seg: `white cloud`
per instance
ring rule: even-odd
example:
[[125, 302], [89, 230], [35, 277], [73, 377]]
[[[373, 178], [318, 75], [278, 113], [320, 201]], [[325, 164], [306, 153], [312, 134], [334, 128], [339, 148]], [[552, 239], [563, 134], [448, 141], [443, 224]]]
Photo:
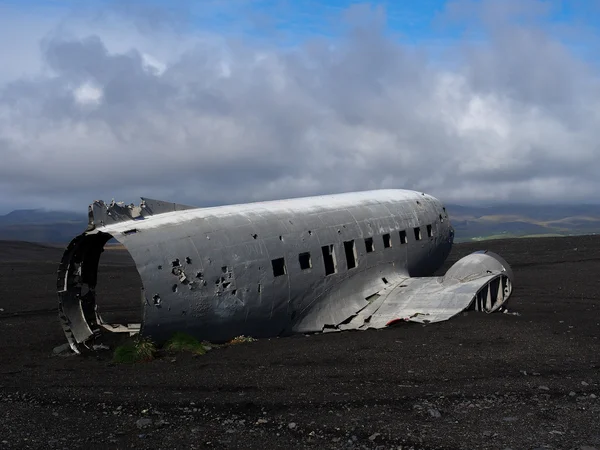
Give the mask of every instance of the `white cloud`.
[[[512, 24], [509, 12], [494, 14], [502, 4], [494, 1], [481, 23], [490, 30], [489, 39], [473, 46], [461, 41], [447, 51], [455, 56], [452, 66], [428, 59], [426, 53], [393, 40], [381, 31], [382, 11], [360, 22], [368, 10], [354, 11], [354, 26], [346, 36], [285, 49], [196, 30], [126, 26], [131, 18], [118, 16], [91, 20], [88, 16], [72, 15], [69, 20], [16, 16], [21, 27], [11, 29], [17, 42], [30, 42], [13, 50], [4, 46], [5, 54], [25, 53], [0, 80], [0, 203], [84, 209], [92, 199], [102, 198], [135, 201], [139, 195], [196, 204], [231, 202], [385, 187], [404, 187], [426, 191], [447, 201], [594, 201], [600, 186], [595, 168], [600, 166], [600, 73], [554, 36], [538, 27]], [[467, 9], [453, 8], [455, 16], [477, 8], [472, 5]], [[11, 18], [0, 18], [0, 30]], [[523, 10], [530, 15], [540, 13], [531, 8]], [[44, 32], [34, 31], [41, 22]], [[42, 44], [34, 49], [32, 39]]]
[[143, 63], [143, 67], [151, 73], [157, 76], [159, 76], [163, 74], [167, 67], [166, 64], [158, 60], [152, 56], [146, 53], [141, 53]]
[[73, 92], [74, 97], [77, 102], [83, 105], [97, 105], [101, 102], [103, 94], [102, 89], [90, 82], [85, 82], [77, 87]]

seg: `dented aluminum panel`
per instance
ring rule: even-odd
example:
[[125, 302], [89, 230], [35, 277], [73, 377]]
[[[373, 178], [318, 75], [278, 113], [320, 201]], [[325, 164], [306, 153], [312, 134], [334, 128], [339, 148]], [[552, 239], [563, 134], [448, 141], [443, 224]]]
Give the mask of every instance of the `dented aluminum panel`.
[[[77, 352], [106, 331], [139, 333], [161, 343], [178, 331], [211, 341], [227, 341], [238, 335], [266, 337], [306, 332], [384, 327], [398, 320], [435, 321], [445, 320], [469, 307], [490, 312], [503, 306], [512, 291], [512, 274], [506, 262], [492, 253], [476, 253], [460, 260], [442, 278], [430, 278], [449, 255], [453, 239], [453, 230], [444, 207], [439, 200], [422, 193], [404, 190], [378, 190], [372, 191], [208, 208], [200, 208], [146, 199], [138, 206], [96, 201], [90, 207], [88, 229], [67, 247], [59, 268], [58, 285], [60, 319], [71, 347]], [[138, 324], [107, 324], [103, 322], [95, 295], [98, 262], [105, 243], [112, 238], [122, 243], [134, 259], [143, 284], [141, 295], [142, 321]]]

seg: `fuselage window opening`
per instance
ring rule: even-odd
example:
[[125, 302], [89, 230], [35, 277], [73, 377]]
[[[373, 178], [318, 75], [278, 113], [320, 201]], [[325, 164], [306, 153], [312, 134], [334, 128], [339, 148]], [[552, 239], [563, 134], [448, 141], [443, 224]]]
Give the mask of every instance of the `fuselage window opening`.
[[400, 243], [403, 244], [407, 244], [407, 235], [406, 230], [402, 230], [399, 232], [400, 238]]
[[420, 227], [416, 227], [415, 226], [414, 231], [415, 238], [417, 241], [422, 239], [421, 231]]
[[282, 276], [286, 274], [287, 272], [285, 263], [285, 259], [283, 257], [281, 258], [274, 259], [270, 262], [272, 262], [273, 273], [274, 277]]
[[355, 245], [354, 240], [344, 242], [344, 247], [347, 265], [347, 269], [349, 270], [356, 267], [357, 263], [357, 254]]
[[442, 224], [444, 222], [444, 218], [443, 218], [442, 214], [439, 214], [439, 219]]
[[337, 272], [337, 263], [335, 253], [335, 249], [333, 244], [330, 245], [322, 246], [322, 252], [325, 269], [326, 276], [333, 274]]
[[299, 262], [301, 270], [306, 270], [311, 268], [312, 266], [310, 252], [299, 253]]
[[431, 224], [428, 224], [427, 227], [427, 234], [430, 239], [433, 235], [433, 229]]
[[383, 237], [383, 242], [384, 248], [389, 248], [392, 246], [390, 234], [385, 234], [381, 237]]
[[366, 252], [369, 253], [374, 251], [374, 247], [373, 238], [371, 237], [367, 238], [365, 238], [365, 244]]

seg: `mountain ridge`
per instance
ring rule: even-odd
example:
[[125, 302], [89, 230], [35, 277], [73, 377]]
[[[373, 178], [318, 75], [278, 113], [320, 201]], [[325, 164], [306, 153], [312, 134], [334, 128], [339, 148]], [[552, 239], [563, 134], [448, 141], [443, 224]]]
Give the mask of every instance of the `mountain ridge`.
[[[549, 205], [504, 204], [493, 206], [467, 206], [447, 203], [446, 208], [455, 230], [455, 241], [460, 242], [496, 238], [575, 235], [600, 233], [600, 204]], [[65, 244], [86, 229], [88, 222], [87, 214], [64, 211], [47, 210], [39, 208], [15, 210], [0, 216], [0, 239], [55, 244]]]

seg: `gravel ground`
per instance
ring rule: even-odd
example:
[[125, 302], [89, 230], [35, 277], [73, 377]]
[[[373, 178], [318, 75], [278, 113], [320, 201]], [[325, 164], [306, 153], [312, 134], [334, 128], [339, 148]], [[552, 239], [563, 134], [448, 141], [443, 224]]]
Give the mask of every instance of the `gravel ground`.
[[[466, 313], [442, 324], [404, 324], [384, 330], [279, 338], [215, 349], [202, 356], [179, 355], [132, 366], [115, 365], [108, 350], [86, 357], [53, 355], [53, 348], [65, 342], [56, 315], [56, 272], [62, 249], [22, 243], [0, 242], [0, 448], [156, 448], [473, 449], [600, 449], [600, 236], [489, 241], [483, 244], [457, 244], [446, 265], [480, 247], [496, 251], [512, 265], [517, 279], [508, 314]], [[109, 250], [103, 254], [100, 283], [101, 307], [116, 316], [135, 318], [140, 282], [130, 257], [123, 250]]]

